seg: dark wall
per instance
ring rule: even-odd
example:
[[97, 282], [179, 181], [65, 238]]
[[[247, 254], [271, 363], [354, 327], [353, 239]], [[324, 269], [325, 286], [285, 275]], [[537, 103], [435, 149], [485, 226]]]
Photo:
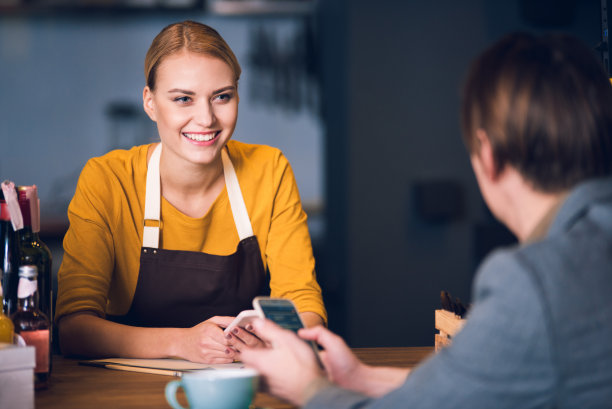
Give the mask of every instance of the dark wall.
[[546, 2], [495, 2], [479, 0], [423, 2], [380, 0], [336, 0], [323, 3], [319, 20], [322, 58], [323, 110], [327, 141], [327, 239], [322, 249], [318, 250], [319, 273], [330, 312], [330, 327], [345, 336], [352, 346], [433, 345], [434, 309], [439, 308], [439, 291], [445, 289], [465, 301], [469, 300], [471, 284], [477, 264], [491, 248], [514, 241], [510, 234], [492, 219], [480, 197], [460, 135], [459, 108], [461, 83], [472, 58], [502, 34], [519, 29], [569, 31], [594, 46], [600, 39], [600, 1], [557, 2], [558, 8], [568, 7], [570, 12], [551, 20]]

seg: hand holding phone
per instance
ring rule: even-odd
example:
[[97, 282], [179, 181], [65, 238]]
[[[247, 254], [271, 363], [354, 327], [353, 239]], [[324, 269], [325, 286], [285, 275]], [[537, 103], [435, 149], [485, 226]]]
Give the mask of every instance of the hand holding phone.
[[[287, 299], [266, 297], [256, 297], [253, 301], [253, 305], [256, 311], [262, 316], [274, 322], [281, 327], [297, 333], [300, 328], [304, 328], [304, 325], [293, 302]], [[318, 353], [318, 345], [313, 341], [303, 340], [310, 345], [315, 353], [316, 359], [321, 369], [324, 369], [324, 367]]]

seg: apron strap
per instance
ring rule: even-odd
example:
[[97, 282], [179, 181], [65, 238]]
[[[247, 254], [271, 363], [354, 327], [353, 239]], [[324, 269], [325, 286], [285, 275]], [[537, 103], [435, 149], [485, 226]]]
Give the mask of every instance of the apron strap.
[[160, 172], [159, 168], [162, 145], [160, 142], [153, 152], [150, 158], [147, 171], [145, 201], [143, 240], [143, 247], [158, 248], [159, 244], [160, 220], [160, 204], [161, 200], [160, 177]]
[[[145, 204], [143, 238], [143, 247], [158, 248], [159, 246], [160, 227], [161, 223], [160, 215], [161, 199], [160, 176], [159, 168], [162, 146], [160, 142], [150, 157], [147, 172], [146, 183]], [[226, 187], [235, 224], [241, 241], [246, 238], [254, 235], [252, 227], [233, 165], [228, 155], [226, 146], [221, 152]]]
[[227, 152], [227, 147], [221, 151], [226, 187], [236, 227], [241, 241], [246, 238], [254, 235], [253, 232], [252, 227], [237, 177], [232, 163]]

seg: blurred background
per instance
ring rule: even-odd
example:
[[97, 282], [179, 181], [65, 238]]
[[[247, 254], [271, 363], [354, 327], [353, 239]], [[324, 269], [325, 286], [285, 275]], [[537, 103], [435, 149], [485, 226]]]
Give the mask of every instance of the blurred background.
[[469, 304], [472, 278], [480, 261], [491, 249], [516, 242], [513, 236], [492, 218], [481, 198], [460, 136], [459, 111], [461, 85], [471, 60], [500, 36], [516, 30], [569, 32], [585, 41], [607, 66], [607, 9], [605, 0], [465, 0], [461, 1], [323, 0], [0, 0], [0, 178], [39, 186], [42, 214], [42, 237], [53, 252], [55, 273], [62, 260], [61, 242], [67, 227], [66, 211], [82, 167], [88, 159], [114, 149], [155, 141], [157, 131], [142, 109], [144, 56], [154, 36], [167, 24], [191, 18], [215, 27], [234, 50], [244, 70], [240, 82], [240, 113], [234, 138], [245, 142], [267, 144], [281, 148], [293, 166], [311, 230], [319, 277], [329, 314], [329, 326], [355, 347], [434, 345], [434, 310], [440, 307], [440, 290], [445, 290]]

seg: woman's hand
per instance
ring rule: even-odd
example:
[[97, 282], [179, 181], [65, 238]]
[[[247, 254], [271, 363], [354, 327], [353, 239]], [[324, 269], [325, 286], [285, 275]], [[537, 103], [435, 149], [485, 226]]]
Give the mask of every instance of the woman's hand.
[[234, 361], [237, 353], [230, 345], [223, 332], [223, 328], [230, 324], [234, 317], [219, 317], [215, 316], [191, 328], [185, 330], [184, 335], [178, 341], [178, 345], [177, 356], [190, 361], [203, 363], [214, 364], [230, 363]]
[[229, 345], [237, 352], [237, 359], [240, 359], [240, 351], [247, 347], [251, 348], [262, 347], [265, 345], [263, 341], [254, 334], [252, 333], [253, 329], [252, 324], [248, 324], [245, 328], [238, 327], [234, 327], [231, 333], [226, 335], [227, 340]]

